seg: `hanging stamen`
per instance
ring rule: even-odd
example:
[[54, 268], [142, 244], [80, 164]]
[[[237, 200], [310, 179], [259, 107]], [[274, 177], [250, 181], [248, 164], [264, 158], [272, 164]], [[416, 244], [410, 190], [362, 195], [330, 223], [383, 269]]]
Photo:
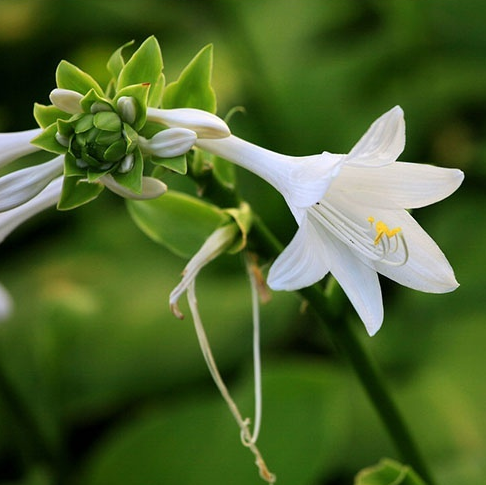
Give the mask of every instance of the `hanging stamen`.
[[199, 344], [208, 368], [214, 381], [240, 428], [243, 443], [251, 450], [255, 457], [255, 463], [258, 467], [261, 478], [270, 484], [275, 483], [276, 479], [275, 475], [269, 471], [265, 462], [261, 454], [254, 441], [255, 431], [252, 435], [248, 427], [249, 423], [249, 419], [243, 419], [241, 414], [236, 404], [229, 393], [228, 389], [223, 381], [215, 362], [199, 313], [195, 291], [195, 279], [188, 284], [187, 291], [187, 296], [190, 309], [192, 315]]
[[[260, 339], [260, 325], [259, 302], [259, 283], [257, 279], [257, 275], [255, 269], [255, 263], [249, 254], [246, 254], [245, 262], [250, 281], [252, 301], [253, 338], [254, 381], [255, 410], [254, 425], [250, 443], [256, 443], [260, 431], [262, 411], [262, 395], [261, 372]], [[241, 440], [246, 444], [244, 435]]]

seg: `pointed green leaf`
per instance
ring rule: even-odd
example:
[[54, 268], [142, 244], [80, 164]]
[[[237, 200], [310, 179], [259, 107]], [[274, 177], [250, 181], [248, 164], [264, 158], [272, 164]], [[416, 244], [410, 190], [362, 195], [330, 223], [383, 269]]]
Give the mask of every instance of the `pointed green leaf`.
[[67, 152], [67, 148], [59, 143], [56, 139], [56, 134], [58, 130], [57, 123], [53, 123], [53, 124], [47, 127], [43, 132], [33, 139], [32, 139], [30, 143], [41, 148], [46, 151], [58, 154], [64, 154]]
[[76, 162], [76, 158], [72, 154], [68, 152], [65, 157], [64, 170], [64, 177], [85, 177], [86, 173], [86, 169], [79, 168]]
[[161, 158], [152, 156], [151, 161], [155, 164], [166, 168], [180, 174], [185, 175], [187, 172], [187, 159], [185, 154], [180, 156], [172, 158]]
[[62, 111], [53, 105], [48, 105], [48, 106], [37, 103], [35, 103], [34, 108], [34, 117], [39, 126], [44, 129], [56, 122], [59, 119], [69, 119], [71, 116], [71, 114]]
[[87, 183], [86, 178], [71, 176], [73, 177], [64, 177], [61, 197], [57, 207], [60, 210], [70, 210], [87, 203], [98, 197], [104, 187], [101, 183]]
[[160, 73], [159, 78], [155, 84], [151, 85], [150, 93], [148, 101], [148, 106], [158, 108], [161, 106], [162, 102], [163, 93], [165, 86], [165, 77], [163, 73]]
[[364, 469], [356, 476], [355, 485], [426, 485], [424, 481], [409, 467], [389, 459], [382, 459], [378, 465]]
[[91, 76], [69, 62], [62, 60], [58, 66], [56, 72], [56, 80], [58, 88], [68, 89], [83, 94], [87, 94], [92, 89], [101, 96], [103, 95], [103, 91], [99, 85]]
[[212, 45], [208, 45], [200, 51], [186, 67], [182, 72], [177, 81], [168, 85], [165, 89], [162, 103], [164, 108], [179, 108], [188, 107], [201, 109], [212, 113], [216, 113], [216, 96], [211, 84], [212, 60]]
[[134, 193], [139, 194], [142, 192], [142, 180], [144, 164], [143, 157], [141, 153], [140, 149], [135, 149], [133, 153], [134, 159], [134, 163], [133, 167], [129, 172], [125, 173], [120, 173], [116, 172], [116, 171], [112, 173], [113, 177], [118, 183]]
[[93, 183], [97, 182], [100, 178], [109, 173], [111, 169], [104, 171], [93, 171], [95, 170], [88, 169], [87, 174], [87, 179], [89, 183]]
[[134, 40], [128, 42], [116, 50], [111, 56], [107, 64], [107, 68], [111, 75], [116, 79], [117, 79], [125, 64], [123, 56], [123, 50], [128, 47], [134, 44]]
[[138, 84], [149, 84], [151, 90], [156, 86], [160, 79], [160, 75], [163, 68], [163, 63], [162, 56], [159, 44], [155, 37], [151, 36], [143, 42], [139, 48], [132, 56], [123, 67], [118, 77], [117, 92], [127, 86]]
[[128, 210], [138, 227], [148, 236], [155, 241], [163, 245], [175, 254], [185, 258], [189, 258], [194, 255], [204, 242], [214, 231], [218, 227], [229, 220], [229, 216], [217, 207], [186, 194], [174, 191], [170, 191], [156, 199], [141, 201], [127, 200]]

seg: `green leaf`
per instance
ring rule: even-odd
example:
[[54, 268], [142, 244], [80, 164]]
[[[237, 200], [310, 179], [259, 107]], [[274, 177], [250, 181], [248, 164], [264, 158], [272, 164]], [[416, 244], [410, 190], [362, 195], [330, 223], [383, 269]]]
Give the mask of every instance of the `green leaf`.
[[142, 43], [142, 44], [123, 67], [119, 74], [117, 86], [117, 92], [126, 86], [130, 86], [136, 84], [149, 84], [151, 95], [160, 89], [159, 83], [161, 78], [160, 75], [163, 68], [163, 63], [162, 56], [159, 44], [155, 37], [151, 36]]
[[155, 164], [166, 168], [180, 174], [185, 175], [187, 172], [187, 159], [185, 154], [177, 157], [171, 158], [161, 158], [153, 156], [151, 157], [151, 161]]
[[107, 64], [107, 68], [110, 73], [113, 77], [113, 78], [117, 79], [121, 72], [125, 64], [125, 62], [122, 54], [124, 49], [134, 44], [134, 40], [128, 42], [116, 50], [111, 56]]
[[57, 123], [55, 122], [49, 126], [41, 133], [31, 141], [32, 144], [41, 148], [49, 152], [60, 154], [64, 154], [67, 152], [67, 148], [59, 143], [56, 139], [56, 134], [58, 130]]
[[194, 255], [204, 242], [218, 226], [228, 221], [229, 217], [221, 210], [215, 206], [183, 193], [174, 191], [170, 191], [157, 199], [142, 201], [127, 200], [128, 210], [138, 227], [150, 238], [166, 247], [174, 253], [184, 258], [189, 258]]
[[35, 102], [33, 114], [36, 121], [40, 127], [44, 129], [56, 122], [59, 119], [63, 119], [65, 120], [70, 118], [71, 114], [62, 111], [53, 105], [49, 105], [47, 106]]
[[142, 190], [142, 178], [143, 174], [144, 162], [140, 149], [136, 149], [133, 151], [134, 159], [134, 164], [132, 169], [128, 173], [123, 173], [113, 172], [113, 177], [118, 183], [136, 194], [140, 194]]
[[216, 156], [211, 157], [211, 164], [213, 168], [213, 173], [217, 180], [224, 186], [229, 189], [234, 189], [236, 185], [236, 173], [235, 164], [230, 163], [226, 160]]
[[156, 83], [151, 85], [150, 93], [148, 101], [148, 106], [157, 108], [161, 106], [162, 102], [163, 94], [165, 86], [165, 77], [163, 73], [160, 73], [159, 77]]
[[95, 183], [87, 183], [85, 177], [80, 177], [72, 176], [70, 177], [64, 177], [62, 191], [60, 200], [57, 206], [58, 210], [70, 210], [85, 204], [97, 198], [104, 188], [103, 184]]
[[67, 89], [75, 91], [84, 95], [88, 93], [92, 89], [101, 96], [103, 95], [103, 91], [99, 85], [91, 76], [72, 64], [64, 60], [58, 65], [56, 72], [56, 81], [59, 88]]
[[[231, 476], [231, 485], [265, 484], [259, 477], [252, 454], [241, 443], [238, 429], [219, 395], [210, 396], [200, 395], [195, 401], [183, 397], [171, 408], [153, 407], [149, 412], [137, 414], [134, 418], [119, 425], [100, 445], [91, 456], [81, 480], [84, 485], [133, 485], [146, 484], [155, 485], [183, 483], [202, 485], [226, 483], [226, 477]], [[346, 434], [349, 424], [340, 414], [347, 404], [346, 382], [338, 372], [317, 362], [291, 362], [287, 359], [264, 365], [263, 385], [265, 400], [265, 412], [258, 446], [271, 471], [277, 475], [277, 484], [307, 484], [326, 483], [335, 468], [335, 456], [345, 452]], [[233, 397], [242, 411], [252, 409], [253, 385], [251, 373], [239, 378]], [[220, 296], [220, 312], [224, 310], [224, 296]], [[188, 456], [196, 458], [187, 466]]]
[[64, 171], [64, 177], [76, 177], [81, 178], [86, 176], [86, 169], [81, 169], [76, 163], [76, 158], [72, 154], [68, 152], [65, 156]]
[[212, 60], [212, 45], [208, 45], [200, 51], [184, 69], [177, 81], [170, 84], [165, 89], [162, 103], [164, 108], [179, 108], [188, 107], [201, 109], [212, 113], [216, 113], [216, 96], [211, 84]]
[[411, 468], [389, 459], [382, 459], [378, 465], [364, 469], [356, 476], [355, 485], [426, 485]]

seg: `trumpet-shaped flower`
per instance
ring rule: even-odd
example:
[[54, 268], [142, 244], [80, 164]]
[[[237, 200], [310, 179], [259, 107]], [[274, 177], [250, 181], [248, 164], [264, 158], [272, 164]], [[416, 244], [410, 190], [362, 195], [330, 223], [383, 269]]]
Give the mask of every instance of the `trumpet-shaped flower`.
[[377, 272], [405, 286], [425, 292], [442, 293], [454, 290], [458, 285], [451, 267], [441, 250], [406, 210], [422, 207], [444, 199], [455, 191], [463, 181], [463, 173], [459, 170], [396, 161], [405, 145], [405, 125], [401, 108], [395, 107], [374, 122], [367, 132], [347, 155], [325, 153], [315, 156], [291, 159], [248, 144], [232, 136], [221, 140], [198, 140], [197, 145], [253, 171], [277, 188], [285, 198], [299, 226], [295, 237], [272, 265], [268, 278], [269, 287], [276, 290], [297, 290], [315, 283], [330, 272], [340, 284], [363, 321], [369, 334], [373, 335], [380, 328], [383, 318], [382, 296]]
[[403, 285], [423, 292], [442, 293], [454, 290], [458, 285], [451, 267], [441, 250], [406, 210], [423, 207], [446, 198], [458, 188], [463, 179], [463, 173], [459, 170], [395, 161], [403, 149], [405, 141], [405, 128], [402, 109], [395, 107], [376, 121], [349, 154], [341, 157], [341, 170], [323, 197], [302, 213], [298, 230], [294, 238], [270, 268], [268, 283], [273, 289], [294, 290], [308, 286], [318, 281], [330, 272], [341, 285], [364, 323], [369, 334], [375, 334], [382, 324], [383, 314], [381, 291], [377, 272]]

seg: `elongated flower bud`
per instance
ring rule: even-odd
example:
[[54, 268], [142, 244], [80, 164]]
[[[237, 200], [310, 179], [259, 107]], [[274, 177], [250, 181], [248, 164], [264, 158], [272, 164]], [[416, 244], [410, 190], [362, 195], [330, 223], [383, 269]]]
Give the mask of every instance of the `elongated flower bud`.
[[54, 106], [67, 113], [74, 114], [82, 113], [82, 108], [80, 103], [83, 98], [83, 96], [78, 92], [66, 89], [56, 88], [51, 92], [49, 97]]
[[139, 144], [144, 152], [150, 153], [162, 158], [170, 158], [179, 156], [184, 154], [190, 150], [196, 142], [197, 136], [194, 131], [184, 128], [169, 128], [158, 133], [148, 140], [142, 137], [139, 137]]
[[169, 127], [175, 127], [186, 128], [195, 132], [199, 138], [212, 139], [224, 138], [230, 135], [230, 131], [228, 126], [222, 119], [215, 115], [208, 112], [192, 108], [163, 109], [149, 108], [147, 110], [147, 120], [163, 124]]

